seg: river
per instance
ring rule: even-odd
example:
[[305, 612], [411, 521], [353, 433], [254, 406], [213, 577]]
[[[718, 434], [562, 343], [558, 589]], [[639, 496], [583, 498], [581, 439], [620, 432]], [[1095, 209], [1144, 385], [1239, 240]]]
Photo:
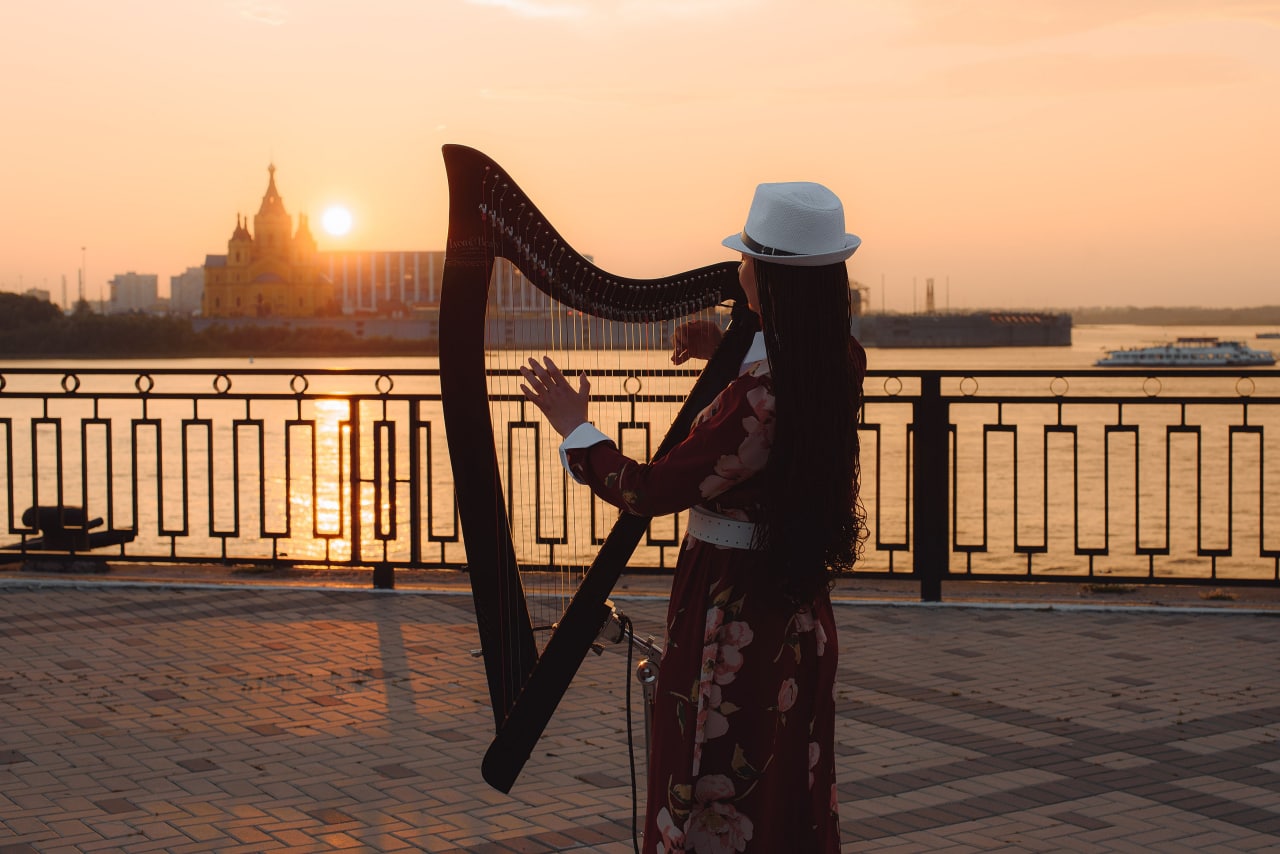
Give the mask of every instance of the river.
[[[419, 517], [431, 541], [424, 560], [464, 561], [452, 511], [451, 476], [437, 404], [397, 398], [439, 392], [434, 377], [401, 373], [436, 368], [435, 358], [112, 360], [0, 363], [0, 426], [11, 449], [11, 467], [2, 471], [6, 517], [12, 521], [31, 503], [85, 502], [117, 528], [138, 527], [131, 553], [187, 559], [217, 556], [225, 543], [230, 560], [276, 555], [293, 560], [346, 559], [351, 553], [349, 432], [350, 404], [342, 394], [378, 395], [373, 376], [319, 376], [315, 372], [335, 368], [383, 373], [394, 380], [392, 401], [362, 403], [360, 422], [365, 441], [381, 436], [381, 458], [368, 451], [360, 458], [362, 558], [384, 547], [389, 560], [406, 559], [410, 479], [429, 479], [435, 498]], [[1190, 375], [1152, 387], [1141, 378], [1104, 376], [1083, 382], [1091, 396], [1127, 395], [1153, 399], [1146, 407], [969, 404], [953, 406], [956, 510], [953, 520], [952, 570], [1019, 572], [1032, 560], [1035, 571], [1142, 573], [1158, 554], [1158, 574], [1229, 572], [1266, 577], [1275, 571], [1266, 529], [1280, 511], [1280, 407], [1241, 407], [1239, 393], [1280, 397], [1269, 376], [1242, 389], [1226, 377], [1209, 382]], [[1087, 371], [1106, 350], [1158, 343], [1182, 336], [1218, 336], [1265, 349], [1278, 342], [1254, 339], [1260, 327], [1076, 326], [1069, 348], [869, 349], [867, 430], [863, 435], [863, 498], [871, 528], [864, 568], [909, 568], [908, 405], [894, 400], [898, 371]], [[512, 478], [512, 525], [530, 545], [526, 560], [579, 562], [590, 558], [592, 525], [606, 527], [612, 512], [560, 478], [548, 430], [518, 400], [513, 377], [495, 379], [495, 424], [525, 424], [498, 431], [499, 457], [538, 462], [542, 477]], [[611, 434], [634, 417], [626, 391], [680, 395], [689, 378], [662, 378], [646, 371], [670, 366], [662, 354], [612, 354], [634, 377], [599, 377], [593, 419]], [[197, 383], [201, 401], [93, 398], [102, 389], [128, 393], [143, 374], [158, 394], [177, 382]], [[625, 451], [640, 455], [659, 439], [670, 413], [650, 411], [651, 427], [621, 430]], [[210, 394], [220, 372], [231, 373], [231, 392], [281, 396], [251, 403]], [[14, 393], [36, 389], [55, 394], [65, 372], [82, 384], [72, 396], [24, 399]], [[1180, 407], [1182, 394], [1223, 395], [1224, 406]], [[636, 560], [648, 564], [675, 560], [671, 549], [642, 548]], [[675, 541], [677, 520], [655, 520], [654, 537]], [[984, 376], [959, 388], [986, 394], [1000, 383]], [[333, 395], [299, 404], [288, 396], [305, 384], [308, 392]], [[1061, 393], [1063, 382], [1039, 377], [1037, 394]], [[197, 373], [180, 379], [149, 375], [173, 367]], [[414, 407], [424, 427], [411, 437], [405, 426]], [[418, 443], [420, 472], [411, 478], [409, 446]], [[511, 368], [516, 357], [499, 352], [492, 365]], [[12, 372], [31, 367], [57, 372], [41, 377]], [[1233, 555], [1215, 560], [1204, 552], [1226, 547]], [[85, 374], [102, 368], [120, 371], [114, 378]], [[236, 371], [281, 371], [274, 377]]]

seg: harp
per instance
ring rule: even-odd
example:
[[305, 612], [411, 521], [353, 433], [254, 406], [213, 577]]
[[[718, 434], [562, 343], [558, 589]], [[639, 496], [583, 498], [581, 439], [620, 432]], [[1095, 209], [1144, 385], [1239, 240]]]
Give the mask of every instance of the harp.
[[496, 258], [505, 258], [536, 288], [570, 310], [608, 321], [633, 322], [676, 318], [733, 300], [733, 315], [719, 347], [700, 375], [652, 457], [664, 455], [686, 435], [693, 419], [736, 374], [755, 332], [755, 316], [745, 306], [734, 262], [716, 264], [657, 279], [631, 279], [608, 274], [571, 248], [497, 163], [475, 149], [447, 144], [443, 150], [449, 189], [449, 225], [440, 304], [439, 358], [443, 415], [479, 635], [495, 722], [495, 736], [481, 764], [483, 779], [500, 791], [509, 792], [582, 662], [612, 614], [607, 598], [647, 529], [650, 518], [620, 513], [540, 650], [535, 636], [512, 535], [490, 411], [484, 333]]

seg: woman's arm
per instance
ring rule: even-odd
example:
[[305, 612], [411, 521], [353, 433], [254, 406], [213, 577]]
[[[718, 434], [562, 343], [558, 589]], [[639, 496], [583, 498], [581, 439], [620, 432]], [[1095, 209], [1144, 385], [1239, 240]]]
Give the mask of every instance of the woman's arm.
[[[636, 515], [660, 515], [685, 509], [713, 498], [764, 469], [773, 437], [774, 400], [766, 376], [747, 375], [733, 382], [698, 416], [688, 436], [661, 459], [643, 464], [624, 455], [608, 437], [589, 427], [586, 416], [590, 385], [585, 376], [579, 376], [577, 391], [548, 357], [540, 365], [535, 359], [520, 370], [526, 382], [520, 386], [523, 394], [542, 411], [562, 437], [578, 432], [562, 449], [570, 473], [604, 500]], [[576, 441], [583, 433], [591, 433], [585, 441]]]
[[706, 502], [764, 470], [773, 436], [773, 397], [757, 378], [749, 377], [735, 381], [700, 415], [687, 437], [661, 458], [651, 463], [641, 463], [624, 455], [612, 441], [599, 441], [587, 447], [566, 448], [565, 455], [571, 474], [605, 501], [637, 515], [660, 516]]

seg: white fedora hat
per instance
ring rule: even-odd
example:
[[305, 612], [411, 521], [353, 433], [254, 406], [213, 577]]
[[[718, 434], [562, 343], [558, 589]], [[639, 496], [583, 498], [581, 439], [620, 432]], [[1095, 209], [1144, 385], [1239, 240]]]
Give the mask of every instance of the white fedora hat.
[[724, 246], [754, 258], [785, 265], [806, 266], [821, 266], [845, 260], [855, 252], [861, 241], [856, 235], [846, 233], [843, 207], [838, 197], [823, 185], [809, 182], [762, 183], [756, 189], [744, 229], [739, 233], [728, 236], [721, 242]]

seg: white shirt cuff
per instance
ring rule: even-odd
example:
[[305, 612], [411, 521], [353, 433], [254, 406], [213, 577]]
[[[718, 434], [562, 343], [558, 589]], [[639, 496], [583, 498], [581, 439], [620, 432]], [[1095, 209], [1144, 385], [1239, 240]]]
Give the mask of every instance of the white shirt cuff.
[[612, 442], [611, 438], [588, 422], [584, 422], [572, 431], [560, 444], [559, 451], [562, 464], [565, 469], [576, 482], [583, 483], [570, 469], [567, 454], [568, 450], [587, 448], [604, 441]]

